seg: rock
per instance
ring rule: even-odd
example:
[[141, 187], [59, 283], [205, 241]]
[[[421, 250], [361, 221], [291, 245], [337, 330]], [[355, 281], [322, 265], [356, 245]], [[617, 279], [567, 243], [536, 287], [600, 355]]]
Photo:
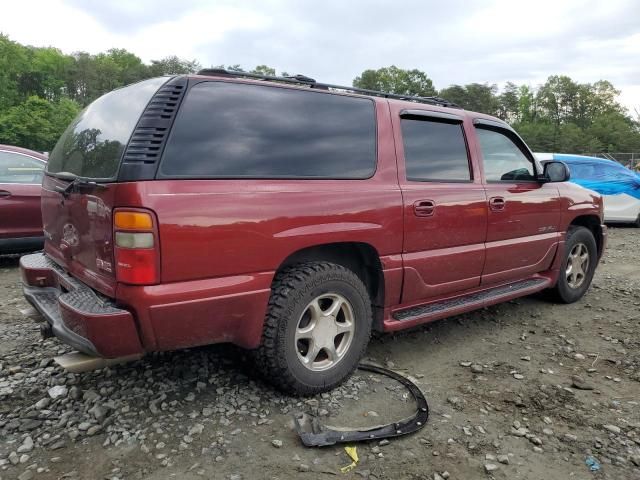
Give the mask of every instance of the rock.
[[640, 454], [638, 454], [630, 457], [631, 462], [638, 467], [640, 467]]
[[458, 364], [460, 364], [460, 366], [465, 367], [470, 367], [472, 364], [472, 362], [466, 361], [462, 361]]
[[190, 437], [191, 436], [198, 435], [202, 433], [204, 429], [204, 425], [202, 424], [195, 424], [189, 431], [188, 433]]
[[548, 428], [543, 428], [542, 433], [548, 436], [552, 436], [554, 435], [554, 431], [552, 429]]
[[15, 451], [13, 451], [9, 454], [8, 459], [12, 465], [17, 465], [19, 462], [19, 457]]
[[27, 453], [33, 450], [34, 444], [33, 440], [31, 436], [27, 436], [20, 447], [18, 447], [17, 452], [20, 453]]
[[577, 441], [577, 436], [572, 434], [567, 433], [562, 437], [567, 441], [573, 442]]
[[30, 470], [25, 470], [23, 473], [18, 476], [18, 480], [30, 480], [34, 478], [34, 474], [33, 470], [32, 470], [28, 469]]
[[101, 423], [106, 417], [108, 414], [108, 409], [100, 405], [96, 404], [88, 411], [96, 420], [97, 421]]
[[276, 448], [281, 448], [283, 446], [283, 442], [280, 440], [275, 439], [270, 443]]
[[576, 389], [585, 390], [593, 390], [594, 388], [593, 386], [586, 382], [583, 378], [578, 375], [572, 375], [571, 379], [572, 381], [572, 387]]
[[66, 386], [62, 385], [57, 385], [48, 389], [48, 393], [51, 398], [55, 400], [55, 399], [62, 398], [67, 396], [68, 390]]
[[529, 441], [535, 445], [537, 445], [539, 446], [543, 444], [542, 440], [539, 437], [533, 436], [529, 438]]
[[41, 410], [46, 408], [50, 403], [50, 398], [46, 397], [45, 397], [40, 400], [34, 405], [36, 409]]
[[483, 368], [482, 365], [478, 364], [472, 364], [470, 368], [470, 370], [474, 373], [478, 373], [478, 374], [483, 372]]
[[91, 423], [87, 422], [83, 422], [79, 424], [77, 428], [81, 431], [85, 431], [89, 429], [92, 425]]
[[527, 430], [525, 427], [521, 427], [519, 428], [512, 428], [511, 430], [511, 434], [518, 437], [523, 437], [527, 434]]
[[491, 463], [486, 463], [484, 466], [485, 472], [487, 473], [491, 473], [497, 470], [498, 468], [499, 467], [495, 464]]
[[534, 452], [539, 453], [543, 453], [544, 451], [541, 447], [537, 446], [534, 446], [533, 449]]
[[310, 469], [309, 465], [305, 464], [299, 464], [297, 468], [298, 471], [301, 472], [309, 472], [310, 470]]
[[614, 433], [615, 434], [619, 434], [621, 433], [621, 429], [617, 426], [609, 424], [605, 424], [604, 426], [603, 424], [603, 428], [610, 432]]
[[583, 354], [577, 353], [574, 355], [574, 359], [579, 360], [584, 360], [585, 358], [585, 356]]
[[102, 430], [102, 427], [99, 425], [93, 425], [87, 429], [86, 434], [89, 436], [93, 436], [98, 433]]
[[488, 453], [485, 456], [485, 460], [493, 462], [494, 461], [496, 461], [496, 456], [492, 454]]
[[455, 396], [453, 396], [447, 398], [447, 402], [452, 405], [455, 409], [460, 410], [464, 409], [464, 400], [459, 397]]
[[518, 373], [514, 373], [513, 376], [515, 379], [520, 380], [524, 379], [524, 375]]
[[497, 461], [502, 464], [507, 464], [507, 466], [510, 462], [509, 456], [505, 454], [502, 454], [497, 456]]
[[380, 446], [384, 446], [389, 445], [390, 441], [386, 439], [381, 440], [378, 444]]

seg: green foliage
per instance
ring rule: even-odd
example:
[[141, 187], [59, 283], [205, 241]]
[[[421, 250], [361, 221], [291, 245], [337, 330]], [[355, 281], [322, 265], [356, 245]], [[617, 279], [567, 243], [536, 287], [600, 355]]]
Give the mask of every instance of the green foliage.
[[0, 116], [0, 143], [24, 146], [25, 145], [32, 149], [42, 151], [50, 151], [63, 131], [81, 109], [75, 102], [69, 99], [63, 98], [56, 102], [50, 101], [37, 96], [30, 96], [22, 103], [11, 107]]
[[423, 72], [417, 69], [409, 70], [404, 70], [393, 65], [389, 67], [384, 67], [377, 70], [365, 70], [360, 76], [355, 78], [353, 82], [353, 86], [365, 89], [384, 91], [401, 95], [416, 96], [432, 96], [436, 95], [436, 91], [430, 78]]
[[11, 41], [7, 36], [0, 34], [0, 143], [6, 143], [43, 151], [50, 151], [64, 130], [81, 108], [87, 105], [100, 96], [116, 88], [156, 76], [189, 73], [199, 70], [200, 66], [195, 60], [188, 61], [172, 56], [152, 61], [150, 65], [145, 65], [140, 58], [124, 49], [113, 49], [94, 55], [84, 52], [67, 55], [54, 48], [36, 48]]
[[[437, 95], [455, 103], [464, 109], [493, 115], [511, 123], [534, 151], [577, 153], [608, 152], [640, 152], [640, 113], [636, 113], [637, 118], [633, 120], [616, 100], [620, 92], [608, 81], [603, 80], [593, 83], [577, 83], [568, 76], [554, 75], [536, 89], [508, 81], [500, 93], [496, 85], [473, 83], [466, 85], [452, 85], [439, 91]], [[353, 86], [402, 94], [423, 95], [436, 95], [432, 84], [425, 73], [417, 70], [404, 70], [392, 66], [373, 70], [366, 70], [353, 81]]]

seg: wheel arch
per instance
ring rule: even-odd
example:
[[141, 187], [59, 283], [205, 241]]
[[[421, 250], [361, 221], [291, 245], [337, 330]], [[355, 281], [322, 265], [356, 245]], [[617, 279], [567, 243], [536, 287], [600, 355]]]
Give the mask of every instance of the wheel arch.
[[373, 328], [381, 331], [382, 327], [383, 310], [385, 294], [384, 287], [384, 276], [378, 251], [370, 244], [362, 242], [337, 242], [333, 243], [320, 244], [303, 248], [292, 253], [282, 261], [277, 270], [278, 272], [285, 268], [296, 264], [317, 261], [326, 261], [340, 265], [354, 272], [364, 284], [371, 298], [373, 314]]
[[604, 245], [604, 241], [602, 227], [600, 219], [597, 215], [582, 215], [574, 218], [569, 224], [569, 228], [573, 226], [581, 226], [586, 228], [590, 230], [594, 236], [596, 243], [598, 251], [598, 257], [602, 256], [602, 252]]

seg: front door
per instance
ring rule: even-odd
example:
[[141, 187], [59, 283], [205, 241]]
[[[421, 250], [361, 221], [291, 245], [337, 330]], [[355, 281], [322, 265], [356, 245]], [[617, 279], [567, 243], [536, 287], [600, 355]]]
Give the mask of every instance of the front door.
[[417, 303], [460, 292], [479, 286], [483, 266], [487, 223], [487, 205], [485, 193], [479, 175], [471, 162], [463, 125], [463, 117], [420, 109], [402, 110], [392, 105], [392, 111], [398, 156], [398, 169], [404, 207], [404, 234], [403, 249], [404, 281], [402, 303]]
[[552, 183], [542, 183], [537, 178], [539, 168], [529, 150], [515, 133], [509, 129], [482, 122], [475, 125], [478, 148], [481, 153], [486, 192], [489, 204], [485, 267], [482, 276], [482, 285], [488, 285], [521, 279], [550, 268], [560, 237], [559, 231], [561, 216], [561, 209], [558, 187]]

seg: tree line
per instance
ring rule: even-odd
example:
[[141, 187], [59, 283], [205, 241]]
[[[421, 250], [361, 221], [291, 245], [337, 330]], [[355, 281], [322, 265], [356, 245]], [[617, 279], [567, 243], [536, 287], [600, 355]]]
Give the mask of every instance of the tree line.
[[[438, 90], [426, 73], [416, 69], [407, 70], [392, 66], [373, 70], [367, 70], [353, 80], [353, 86], [405, 95], [440, 96], [466, 109], [494, 115], [511, 123], [533, 149], [539, 151], [577, 153], [606, 152], [640, 152], [640, 123], [633, 119], [617, 99], [619, 93], [610, 82], [603, 80], [593, 83], [579, 83], [566, 76], [550, 76], [544, 84], [534, 88], [509, 82], [501, 90], [495, 85], [475, 83], [451, 86]], [[122, 86], [154, 76], [192, 73], [202, 68], [197, 61], [170, 56], [146, 64], [134, 54], [123, 49], [113, 49], [93, 55], [83, 51], [67, 55], [52, 47], [42, 48], [22, 45], [0, 34], [0, 142], [43, 151], [50, 151], [63, 131], [81, 109], [103, 94]], [[275, 69], [260, 64], [249, 72], [270, 75], [276, 75]], [[240, 65], [217, 65], [231, 70], [245, 71]]]

